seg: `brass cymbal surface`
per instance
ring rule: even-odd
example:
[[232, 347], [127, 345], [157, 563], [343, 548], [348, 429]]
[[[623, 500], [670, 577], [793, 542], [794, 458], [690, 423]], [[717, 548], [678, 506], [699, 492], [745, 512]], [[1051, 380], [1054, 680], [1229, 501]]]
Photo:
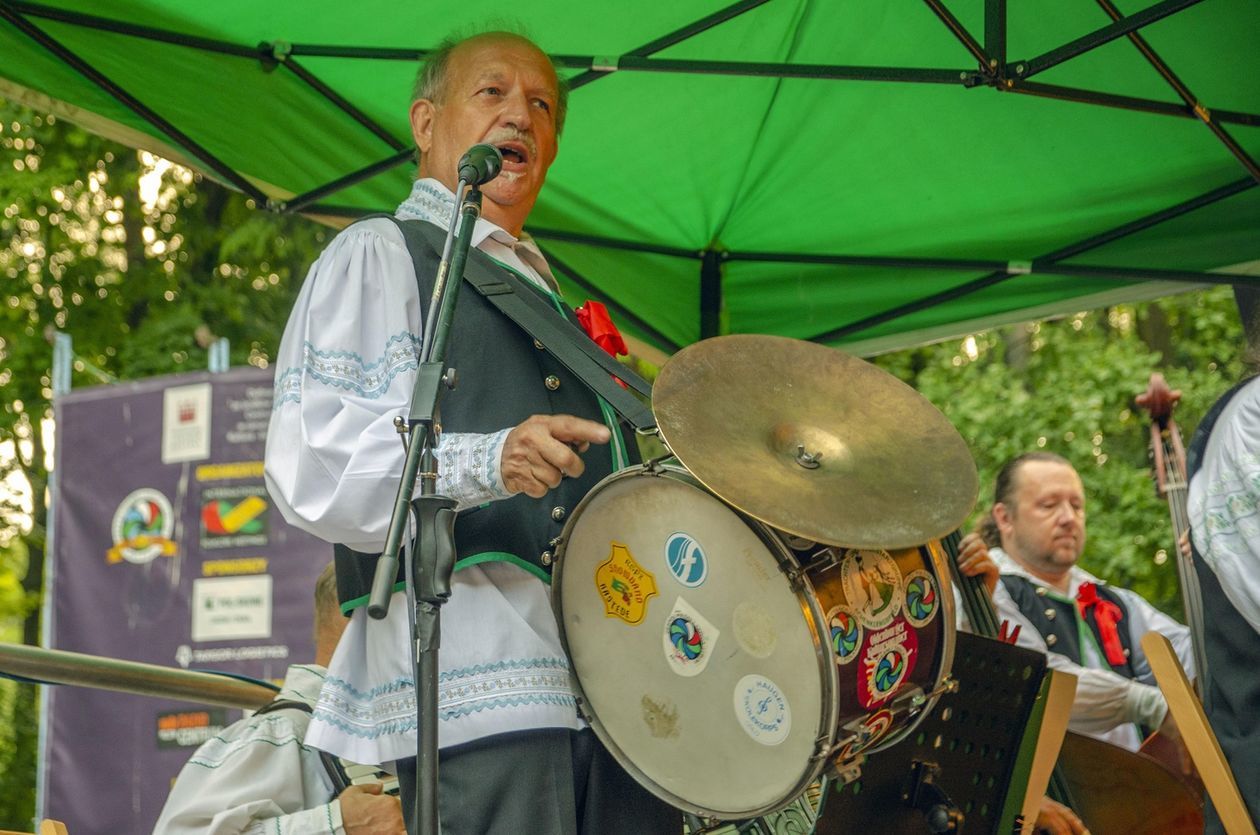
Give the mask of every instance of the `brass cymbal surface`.
[[663, 366], [653, 388], [653, 409], [661, 436], [674, 455], [706, 487], [735, 508], [783, 532], [822, 543], [857, 548], [906, 548], [940, 538], [962, 524], [979, 494], [976, 466], [963, 438], [939, 410], [915, 390], [874, 365], [834, 349], [791, 338], [757, 335], [730, 335], [705, 340], [682, 349]]

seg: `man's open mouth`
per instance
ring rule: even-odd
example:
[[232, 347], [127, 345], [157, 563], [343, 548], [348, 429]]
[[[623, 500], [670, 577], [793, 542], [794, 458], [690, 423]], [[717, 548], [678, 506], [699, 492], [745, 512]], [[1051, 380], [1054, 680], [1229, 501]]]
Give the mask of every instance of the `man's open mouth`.
[[524, 164], [528, 162], [528, 153], [524, 146], [516, 143], [504, 143], [496, 146], [502, 155], [505, 164]]

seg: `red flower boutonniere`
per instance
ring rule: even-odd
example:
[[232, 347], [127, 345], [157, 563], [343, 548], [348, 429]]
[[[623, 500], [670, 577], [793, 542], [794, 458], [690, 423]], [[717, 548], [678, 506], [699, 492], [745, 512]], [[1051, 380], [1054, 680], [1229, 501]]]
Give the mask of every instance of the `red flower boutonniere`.
[[[576, 309], [575, 313], [582, 328], [592, 340], [611, 356], [625, 355], [629, 352], [623, 338], [612, 321], [604, 304], [589, 299], [585, 304]], [[619, 385], [626, 389], [626, 384], [617, 378]]]

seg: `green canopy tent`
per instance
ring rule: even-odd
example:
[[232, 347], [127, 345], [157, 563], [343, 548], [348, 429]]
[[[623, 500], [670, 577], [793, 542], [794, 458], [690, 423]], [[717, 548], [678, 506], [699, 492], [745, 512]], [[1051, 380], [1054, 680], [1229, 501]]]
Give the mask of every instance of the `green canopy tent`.
[[708, 335], [741, 332], [779, 333], [867, 354], [1004, 323], [1172, 293], [1202, 283], [1259, 283], [1260, 221], [1260, 3], [1248, 0], [968, 0], [740, 0], [580, 2], [341, 3], [225, 0], [209, 4], [132, 0], [0, 1], [0, 94], [69, 117], [101, 133], [186, 163], [251, 195], [263, 207], [341, 219], [394, 207], [405, 193], [413, 168], [406, 109], [417, 60], [455, 29], [496, 28], [507, 11], [553, 56], [574, 89], [562, 149], [528, 228], [544, 248], [569, 294], [605, 300], [642, 353], [657, 358]]

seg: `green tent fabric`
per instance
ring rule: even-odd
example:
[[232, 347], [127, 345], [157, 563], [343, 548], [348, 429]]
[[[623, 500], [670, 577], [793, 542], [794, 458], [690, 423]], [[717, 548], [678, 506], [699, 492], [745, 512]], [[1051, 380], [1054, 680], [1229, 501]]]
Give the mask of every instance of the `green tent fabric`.
[[864, 0], [656, 0], [361, 3], [225, 0], [204, 4], [133, 0], [59, 0], [45, 4], [0, 0], [0, 94], [54, 111], [111, 137], [176, 158], [254, 196], [262, 206], [338, 219], [393, 208], [405, 193], [413, 169], [406, 112], [417, 60], [452, 32], [519, 25], [553, 56], [573, 87], [562, 149], [528, 228], [549, 255], [567, 294], [604, 300], [642, 352], [659, 357], [706, 336], [735, 332], [780, 334], [869, 354], [1006, 322], [1171, 293], [1204, 282], [1260, 282], [1260, 4], [1252, 0], [938, 0], [887, 2]]

